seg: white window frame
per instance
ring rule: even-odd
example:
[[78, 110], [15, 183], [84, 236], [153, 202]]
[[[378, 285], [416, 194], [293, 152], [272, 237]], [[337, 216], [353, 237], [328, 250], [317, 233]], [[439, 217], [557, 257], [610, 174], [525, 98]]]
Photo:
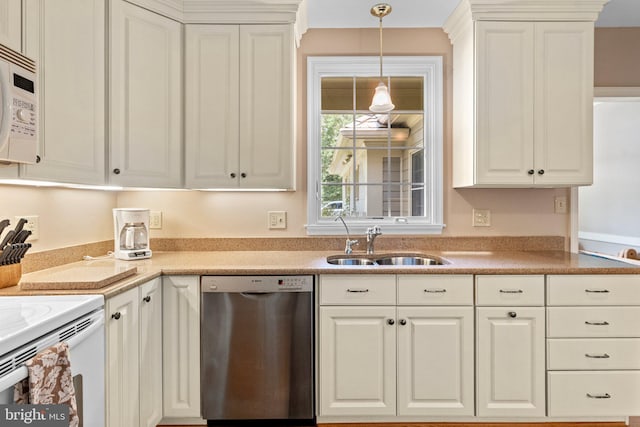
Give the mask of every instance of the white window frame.
[[[415, 217], [386, 217], [382, 219], [345, 217], [351, 234], [363, 234], [369, 226], [380, 225], [385, 234], [441, 234], [444, 227], [443, 218], [443, 69], [441, 56], [395, 56], [384, 58], [384, 75], [393, 77], [415, 76], [424, 78], [424, 149], [427, 154], [425, 161], [425, 168], [427, 182], [425, 200], [430, 209], [426, 218]], [[321, 207], [320, 186], [321, 173], [320, 169], [321, 143], [321, 79], [327, 77], [374, 77], [379, 76], [379, 57], [357, 57], [341, 56], [337, 57], [307, 57], [307, 222], [306, 227], [308, 235], [328, 235], [345, 234], [343, 223], [332, 218], [323, 218], [320, 214]]]

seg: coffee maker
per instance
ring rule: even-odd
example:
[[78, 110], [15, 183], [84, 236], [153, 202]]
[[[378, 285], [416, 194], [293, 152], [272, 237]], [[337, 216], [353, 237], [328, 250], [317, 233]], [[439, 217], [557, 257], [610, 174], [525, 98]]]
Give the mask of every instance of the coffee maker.
[[152, 254], [149, 245], [149, 221], [150, 213], [149, 209], [129, 208], [117, 208], [113, 209], [114, 221], [114, 240], [115, 244], [114, 253], [115, 258], [125, 260], [130, 260], [150, 258]]

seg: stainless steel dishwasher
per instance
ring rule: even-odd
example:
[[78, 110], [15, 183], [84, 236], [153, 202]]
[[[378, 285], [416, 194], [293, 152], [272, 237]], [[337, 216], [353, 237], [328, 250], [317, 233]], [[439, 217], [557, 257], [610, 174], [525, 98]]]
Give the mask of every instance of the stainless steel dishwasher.
[[209, 425], [267, 420], [279, 420], [282, 424], [306, 425], [315, 424], [314, 412], [313, 325], [313, 276], [201, 276], [201, 405], [202, 415]]

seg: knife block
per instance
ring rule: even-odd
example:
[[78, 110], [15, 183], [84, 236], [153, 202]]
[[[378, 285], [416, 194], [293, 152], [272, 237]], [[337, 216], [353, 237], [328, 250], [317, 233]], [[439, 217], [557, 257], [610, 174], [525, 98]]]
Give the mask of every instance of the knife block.
[[21, 263], [17, 263], [4, 266], [0, 266], [0, 288], [3, 288], [17, 285], [21, 277], [22, 272]]

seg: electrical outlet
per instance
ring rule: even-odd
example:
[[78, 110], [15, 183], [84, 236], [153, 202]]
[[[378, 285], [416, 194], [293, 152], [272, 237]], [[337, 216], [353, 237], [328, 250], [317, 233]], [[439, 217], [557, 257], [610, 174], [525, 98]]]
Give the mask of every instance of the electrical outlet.
[[475, 227], [488, 227], [491, 225], [490, 210], [486, 209], [473, 209], [472, 216], [472, 225]]
[[149, 226], [150, 229], [162, 229], [162, 212], [160, 211], [150, 211]]
[[554, 212], [557, 214], [566, 214], [567, 212], [567, 198], [564, 196], [559, 196], [554, 198]]
[[32, 231], [27, 240], [27, 242], [37, 240], [39, 239], [39, 216], [35, 215], [30, 215], [28, 216], [16, 216], [14, 219], [14, 226], [18, 223], [21, 218], [23, 218], [27, 220], [23, 227], [23, 229]]
[[286, 211], [268, 211], [268, 229], [286, 229]]

